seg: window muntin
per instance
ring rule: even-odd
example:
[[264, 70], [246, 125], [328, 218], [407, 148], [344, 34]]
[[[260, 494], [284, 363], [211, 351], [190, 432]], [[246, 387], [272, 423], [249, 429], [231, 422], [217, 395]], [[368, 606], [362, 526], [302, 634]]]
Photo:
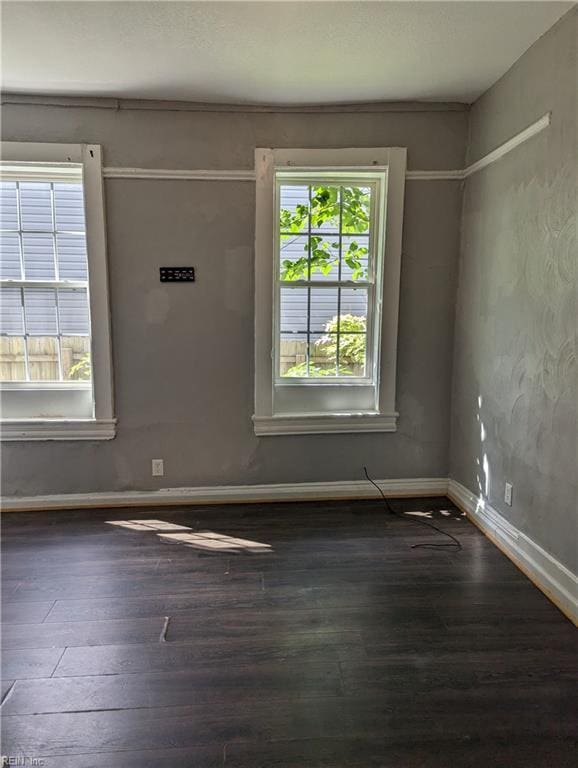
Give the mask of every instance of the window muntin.
[[39, 382], [91, 386], [90, 324], [86, 233], [82, 176], [82, 166], [78, 164], [51, 167], [27, 165], [9, 169], [9, 179], [0, 181], [0, 381], [20, 383]]
[[379, 261], [381, 185], [375, 174], [354, 175], [346, 173], [335, 175], [282, 170], [276, 172], [275, 219], [276, 284], [275, 289], [275, 381], [276, 385], [303, 384], [370, 384], [375, 382], [378, 332], [376, 289], [379, 278]]

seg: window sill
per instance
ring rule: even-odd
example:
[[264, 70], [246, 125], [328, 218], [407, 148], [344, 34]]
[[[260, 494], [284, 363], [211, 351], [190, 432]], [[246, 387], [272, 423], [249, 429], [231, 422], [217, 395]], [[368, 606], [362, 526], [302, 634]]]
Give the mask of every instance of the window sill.
[[63, 382], [43, 381], [8, 381], [0, 382], [0, 392], [5, 391], [60, 391], [83, 390], [92, 390], [92, 381], [82, 381], [67, 381]]
[[281, 415], [269, 417], [253, 416], [254, 428], [256, 436], [274, 436], [292, 434], [323, 434], [346, 433], [383, 432], [396, 432], [398, 413], [380, 414], [369, 414], [287, 415]]
[[61, 440], [109, 440], [114, 438], [116, 434], [116, 419], [95, 420], [91, 419], [81, 420], [61, 420], [55, 419], [47, 420], [26, 419], [22, 420], [5, 420], [0, 423], [0, 441], [38, 441]]

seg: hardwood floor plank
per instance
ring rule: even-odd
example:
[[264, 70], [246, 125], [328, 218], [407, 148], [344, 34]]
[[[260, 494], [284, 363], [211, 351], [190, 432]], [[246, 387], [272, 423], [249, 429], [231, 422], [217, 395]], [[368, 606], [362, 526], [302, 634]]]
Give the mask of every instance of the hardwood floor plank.
[[208, 607], [221, 610], [265, 608], [265, 596], [263, 590], [226, 589], [219, 588], [212, 590], [194, 590], [181, 595], [166, 595], [150, 597], [118, 598], [106, 598], [56, 601], [46, 620], [47, 624], [72, 621], [102, 620], [156, 617], [168, 615], [174, 617], [179, 614], [194, 614], [198, 609], [206, 612]]
[[19, 680], [50, 677], [55, 669], [64, 652], [64, 648], [40, 648], [42, 649], [2, 650], [2, 671], [5, 676]]
[[52, 608], [54, 601], [43, 601], [39, 602], [2, 602], [2, 624], [31, 624], [42, 623]]
[[291, 662], [335, 662], [365, 657], [365, 651], [360, 633], [353, 632], [329, 633], [269, 634], [265, 637], [241, 637], [233, 639], [202, 641], [192, 643], [170, 642], [145, 645], [76, 647], [67, 648], [54, 673], [53, 677], [92, 675], [136, 674], [148, 672], [186, 670], [219, 663], [238, 665], [250, 662], [259, 663], [276, 661], [281, 665]]
[[217, 708], [222, 702], [250, 703], [261, 695], [273, 702], [279, 700], [341, 696], [341, 680], [337, 663], [304, 663], [279, 665], [263, 664], [240, 667], [227, 665], [187, 671], [116, 675], [46, 678], [35, 680], [18, 680], [3, 710], [4, 716], [13, 715], [129, 709], [172, 707], [203, 703]]
[[379, 658], [393, 653], [433, 651], [443, 653], [476, 652], [483, 651], [510, 652], [513, 648], [525, 651], [537, 651], [548, 655], [569, 652], [577, 653], [577, 645], [575, 629], [562, 617], [556, 624], [549, 623], [517, 626], [508, 624], [508, 631], [505, 633], [503, 624], [482, 623], [449, 628], [436, 634], [416, 628], [403, 634], [391, 628], [381, 633], [371, 632], [364, 632], [364, 647], [369, 658]]
[[66, 756], [42, 756], [42, 768], [223, 768], [224, 745], [214, 747], [200, 746], [184, 748], [167, 748], [162, 750], [128, 751]]
[[10, 755], [26, 744], [29, 754], [50, 755], [126, 750], [158, 749], [253, 740], [285, 740], [319, 738], [339, 739], [345, 734], [352, 738], [391, 738], [413, 740], [438, 739], [503, 738], [539, 735], [543, 739], [570, 739], [576, 736], [575, 686], [565, 687], [550, 684], [541, 686], [539, 694], [535, 687], [529, 689], [482, 687], [477, 689], [427, 692], [421, 697], [383, 691], [378, 700], [358, 698], [306, 699], [267, 702], [257, 697], [253, 703], [231, 704], [223, 701], [216, 707], [202, 705], [115, 711], [3, 716], [3, 750]]
[[159, 617], [155, 618], [87, 622], [46, 623], [35, 625], [32, 632], [29, 625], [9, 625], [3, 628], [2, 637], [2, 646], [5, 650], [31, 648], [60, 648], [72, 646], [101, 645], [137, 643], [150, 643], [158, 640], [164, 621]]
[[169, 577], [159, 578], [154, 575], [133, 579], [129, 577], [121, 577], [115, 578], [113, 573], [110, 578], [96, 579], [90, 576], [71, 579], [47, 580], [42, 577], [19, 582], [16, 584], [6, 583], [8, 589], [14, 588], [13, 601], [33, 601], [112, 597], [144, 594], [149, 595], [169, 595], [189, 592], [195, 589], [207, 589], [221, 588], [229, 582], [241, 588], [253, 589], [257, 591], [261, 588], [261, 577], [259, 573], [225, 574], [188, 573], [182, 574], [176, 573]]
[[385, 630], [391, 628], [400, 633], [418, 624], [425, 630], [432, 632], [443, 632], [446, 628], [431, 608], [399, 608], [362, 606], [331, 610], [292, 610], [270, 609], [266, 611], [243, 610], [215, 611], [200, 613], [193, 616], [178, 615], [171, 620], [170, 635], [171, 641], [188, 641], [205, 637], [234, 637], [250, 633], [262, 634], [281, 629], [286, 632], [301, 633], [347, 631], [365, 632], [375, 630], [379, 627]]
[[15, 681], [10, 679], [6, 679], [5, 680], [3, 676], [0, 687], [0, 701], [4, 701], [7, 695], [10, 691], [14, 685]]
[[575, 653], [558, 654], [553, 664], [550, 657], [534, 652], [506, 651], [498, 652], [462, 651], [458, 653], [439, 653], [391, 654], [387, 659], [373, 660], [344, 661], [340, 664], [344, 695], [362, 696], [387, 690], [397, 690], [420, 695], [425, 691], [460, 689], [467, 690], [481, 685], [538, 687], [554, 678], [561, 683], [578, 684], [578, 673]]
[[226, 746], [226, 767], [231, 768], [300, 768], [313, 766], [317, 768], [437, 768], [451, 766], [462, 768], [537, 768], [551, 765], [557, 768], [575, 768], [578, 741], [570, 739], [552, 739], [546, 743], [537, 739], [500, 740], [496, 739], [472, 739], [454, 740], [444, 739], [407, 744], [396, 743], [394, 739], [314, 739], [303, 741], [280, 741], [260, 743], [234, 743]]

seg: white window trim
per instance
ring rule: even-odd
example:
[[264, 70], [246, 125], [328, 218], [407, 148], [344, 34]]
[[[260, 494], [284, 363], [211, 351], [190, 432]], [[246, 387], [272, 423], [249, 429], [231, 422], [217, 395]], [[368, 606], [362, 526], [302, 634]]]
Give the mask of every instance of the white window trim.
[[[5, 419], [0, 422], [0, 441], [29, 440], [107, 440], [115, 437], [116, 430], [114, 414], [112, 360], [104, 199], [102, 168], [102, 153], [100, 145], [14, 142], [1, 142], [1, 162], [78, 163], [83, 164], [83, 180], [88, 261], [92, 367], [94, 406], [94, 417], [90, 419]], [[11, 389], [13, 383], [7, 382], [1, 388]], [[56, 382], [52, 388], [60, 390], [64, 386]]]
[[[255, 152], [256, 196], [255, 261], [255, 402], [254, 427], [256, 435], [312, 434], [366, 432], [392, 432], [396, 430], [398, 414], [395, 409], [395, 393], [404, 192], [406, 165], [406, 148], [330, 149], [280, 149], [258, 148]], [[329, 413], [309, 413], [282, 414], [274, 412], [275, 362], [274, 301], [276, 259], [274, 254], [275, 234], [275, 170], [282, 167], [326, 171], [387, 171], [386, 226], [383, 261], [381, 332], [378, 367], [377, 409], [369, 411], [352, 411]]]

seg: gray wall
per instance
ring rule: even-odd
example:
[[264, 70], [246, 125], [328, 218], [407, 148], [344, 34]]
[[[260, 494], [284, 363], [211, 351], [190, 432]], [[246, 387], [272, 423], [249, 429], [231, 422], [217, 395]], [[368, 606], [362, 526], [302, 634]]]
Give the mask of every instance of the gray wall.
[[[576, 82], [576, 13], [574, 9], [531, 48], [502, 79], [472, 107], [470, 121], [469, 163], [474, 161], [550, 110], [552, 114], [552, 126], [496, 163], [467, 179], [464, 194], [452, 396], [451, 476], [475, 492], [488, 490], [487, 499], [503, 516], [576, 572], [577, 523], [576, 486], [577, 464], [577, 382], [576, 359], [577, 304], [576, 257]], [[515, 484], [512, 508], [503, 504], [505, 480]]]
[[[380, 478], [448, 476], [449, 404], [461, 192], [458, 182], [407, 182], [401, 293], [397, 403], [400, 414], [397, 434], [255, 437], [252, 430], [253, 396], [253, 284], [254, 186], [246, 182], [107, 180], [106, 193], [116, 409], [118, 432], [115, 441], [98, 443], [3, 443], [3, 493], [20, 495], [202, 485], [361, 479], [363, 463]], [[410, 169], [463, 168], [467, 127], [467, 111], [438, 105], [355, 112], [267, 113], [112, 109], [103, 101], [101, 107], [83, 107], [4, 104], [2, 118], [4, 140], [102, 143], [106, 165], [167, 168], [252, 168], [254, 147], [407, 146]], [[196, 265], [198, 281], [192, 286], [161, 286], [158, 281], [159, 264], [186, 263]], [[165, 478], [151, 479], [150, 458], [165, 458]]]

